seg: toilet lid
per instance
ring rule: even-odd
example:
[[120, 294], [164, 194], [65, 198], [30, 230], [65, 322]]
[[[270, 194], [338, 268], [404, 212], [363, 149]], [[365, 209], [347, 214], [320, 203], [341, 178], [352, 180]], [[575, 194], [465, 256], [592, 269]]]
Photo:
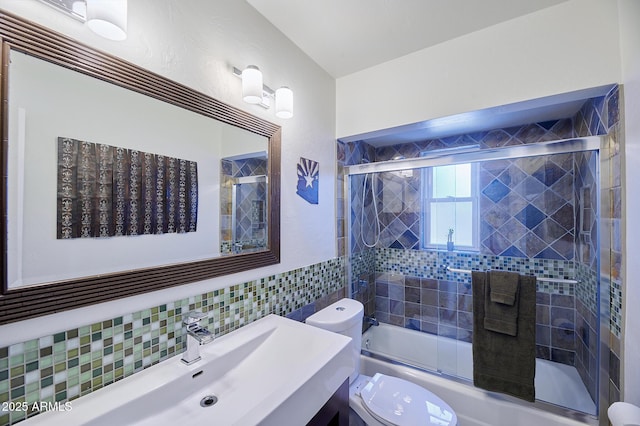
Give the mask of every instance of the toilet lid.
[[420, 386], [399, 378], [378, 373], [371, 380], [360, 392], [365, 408], [375, 417], [385, 422], [400, 426], [426, 425], [457, 426], [457, 418], [451, 407], [434, 394]]

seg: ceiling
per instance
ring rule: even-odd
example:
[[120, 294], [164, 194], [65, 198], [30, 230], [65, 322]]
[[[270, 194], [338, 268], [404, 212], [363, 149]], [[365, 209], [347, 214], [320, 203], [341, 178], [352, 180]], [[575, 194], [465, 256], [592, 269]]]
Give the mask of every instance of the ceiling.
[[[339, 78], [356, 72], [491, 26], [562, 3], [568, 0], [245, 0], [333, 77]], [[459, 114], [343, 138], [344, 142], [361, 140], [377, 147], [490, 129], [507, 127], [572, 117], [589, 98], [604, 95], [611, 87], [596, 88]]]
[[568, 0], [245, 0], [252, 6], [333, 77], [338, 78], [484, 28], [561, 3]]
[[[334, 78], [338, 78], [481, 29], [556, 5], [568, 0], [245, 0]], [[365, 140], [376, 147], [494, 128], [507, 127], [573, 116], [588, 98], [603, 95], [610, 88], [602, 87], [593, 89], [455, 115], [344, 138], [345, 142], [352, 140]], [[39, 0], [66, 12], [77, 19], [84, 20], [85, 0]]]

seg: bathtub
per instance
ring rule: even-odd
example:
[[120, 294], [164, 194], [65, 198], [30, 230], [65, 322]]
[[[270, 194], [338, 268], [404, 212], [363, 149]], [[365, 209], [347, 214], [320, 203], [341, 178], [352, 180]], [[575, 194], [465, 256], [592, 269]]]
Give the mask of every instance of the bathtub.
[[472, 344], [382, 323], [381, 322], [379, 326], [372, 326], [363, 335], [360, 373], [372, 375], [378, 372], [403, 378], [427, 388], [438, 395], [456, 410], [462, 426], [485, 426], [574, 425], [597, 424], [596, 408], [574, 367], [539, 359], [536, 360], [536, 403], [530, 403], [505, 395], [485, 391], [472, 386]]

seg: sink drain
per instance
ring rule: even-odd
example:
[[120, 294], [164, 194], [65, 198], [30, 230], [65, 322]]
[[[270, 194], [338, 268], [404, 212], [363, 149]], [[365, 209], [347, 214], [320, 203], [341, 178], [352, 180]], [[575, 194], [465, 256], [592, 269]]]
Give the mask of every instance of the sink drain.
[[210, 407], [214, 405], [218, 402], [218, 398], [216, 396], [212, 395], [208, 395], [201, 399], [200, 403], [201, 407]]

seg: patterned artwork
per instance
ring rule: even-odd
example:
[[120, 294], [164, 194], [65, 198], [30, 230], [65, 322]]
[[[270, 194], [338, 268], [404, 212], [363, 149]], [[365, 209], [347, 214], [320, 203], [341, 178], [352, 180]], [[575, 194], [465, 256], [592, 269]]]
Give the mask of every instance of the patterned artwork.
[[297, 194], [311, 204], [318, 204], [319, 169], [319, 164], [315, 161], [307, 159], [301, 157], [297, 167], [298, 182], [297, 185]]
[[57, 238], [62, 239], [172, 233], [196, 232], [198, 196], [197, 163], [190, 161], [118, 147], [58, 137], [58, 152]]

